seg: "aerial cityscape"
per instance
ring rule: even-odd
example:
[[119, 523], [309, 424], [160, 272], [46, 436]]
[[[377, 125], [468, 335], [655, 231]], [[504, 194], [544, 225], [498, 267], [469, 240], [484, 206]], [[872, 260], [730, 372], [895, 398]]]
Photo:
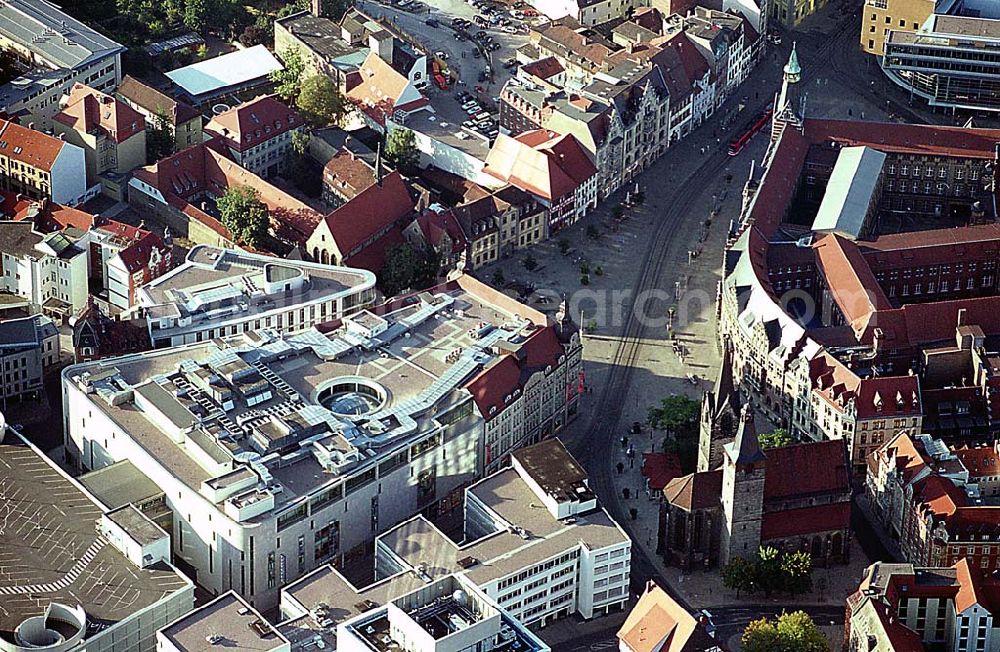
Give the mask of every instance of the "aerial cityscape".
[[989, 0], [0, 0], [0, 652], [803, 652], [1000, 652], [1000, 1]]

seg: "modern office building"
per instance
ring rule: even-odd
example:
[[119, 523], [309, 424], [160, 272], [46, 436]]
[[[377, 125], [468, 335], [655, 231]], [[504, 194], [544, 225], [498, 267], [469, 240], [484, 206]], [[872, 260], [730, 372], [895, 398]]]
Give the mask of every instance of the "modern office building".
[[967, 2], [939, 2], [938, 9], [916, 31], [894, 27], [885, 37], [884, 55], [881, 60], [883, 70], [889, 79], [908, 92], [914, 98], [945, 110], [1000, 111], [1000, 10], [995, 3], [978, 3], [966, 8]]
[[[258, 314], [251, 330], [228, 326], [189, 345], [70, 366], [63, 373], [67, 462], [80, 469], [96, 470], [127, 458], [162, 489], [174, 522], [174, 558], [205, 588], [217, 594], [233, 590], [265, 611], [278, 604], [279, 588], [322, 565], [351, 563], [379, 535], [418, 513], [435, 514], [460, 508], [464, 489], [485, 473], [488, 422], [501, 423], [491, 459], [502, 460], [513, 450], [557, 432], [576, 411], [580, 387], [580, 339], [566, 323], [549, 324], [545, 316], [466, 276], [448, 284], [350, 315], [314, 306], [295, 316], [294, 326]], [[260, 276], [279, 275], [291, 268], [282, 266], [236, 275], [241, 284], [262, 282]], [[212, 269], [195, 270], [204, 281], [232, 278]], [[202, 294], [177, 292], [189, 301], [201, 302]], [[225, 283], [216, 300], [232, 300]]]
[[274, 329], [280, 333], [307, 329], [315, 325], [342, 317], [371, 304], [374, 299], [375, 276], [368, 271], [299, 261], [294, 266], [271, 257], [238, 250], [199, 245], [190, 250], [184, 263], [151, 281], [138, 290], [134, 311], [147, 319], [152, 344], [157, 348], [200, 342], [263, 328]]
[[130, 504], [110, 510], [15, 431], [6, 427], [0, 414], [0, 492], [3, 496], [4, 527], [0, 529], [0, 549], [4, 554], [0, 570], [0, 649], [4, 652], [153, 652], [156, 648], [155, 631], [191, 609], [194, 603], [194, 584], [170, 564], [170, 536]]
[[343, 625], [363, 615], [372, 605], [380, 605], [457, 575], [474, 586], [520, 623], [543, 626], [548, 622], [576, 613], [586, 619], [622, 609], [628, 600], [631, 540], [601, 507], [587, 484], [585, 472], [556, 438], [513, 452], [512, 465], [474, 484], [465, 491], [464, 538], [460, 543], [452, 540], [421, 515], [400, 524], [376, 539], [375, 583], [358, 589], [330, 565], [322, 567], [282, 590], [281, 611], [283, 618], [329, 628], [337, 625], [338, 644]]
[[51, 129], [53, 116], [60, 111], [59, 100], [77, 81], [101, 91], [112, 92], [121, 81], [121, 55], [125, 48], [60, 10], [58, 6], [46, 0], [7, 0], [0, 7], [0, 47], [15, 56], [24, 69], [24, 74], [0, 87], [0, 110], [9, 115], [18, 116], [24, 124], [31, 124], [40, 129]]

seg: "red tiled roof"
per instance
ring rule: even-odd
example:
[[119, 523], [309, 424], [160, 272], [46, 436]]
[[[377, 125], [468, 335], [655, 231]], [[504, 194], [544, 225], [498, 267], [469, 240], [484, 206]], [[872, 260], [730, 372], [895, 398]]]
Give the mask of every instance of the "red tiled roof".
[[514, 138], [502, 135], [495, 142], [488, 155], [484, 172], [525, 191], [548, 200], [554, 200], [571, 194], [583, 183], [592, 177], [598, 171], [573, 134], [560, 135], [548, 130], [532, 130], [521, 134]]
[[406, 185], [399, 173], [394, 171], [383, 179], [382, 183], [371, 186], [323, 218], [327, 225], [338, 249], [346, 257], [357, 247], [392, 224], [397, 222], [411, 211], [414, 205]]
[[509, 354], [503, 356], [492, 365], [484, 369], [470, 381], [466, 385], [466, 389], [471, 393], [478, 408], [484, 419], [488, 421], [500, 414], [505, 406], [505, 397], [510, 395], [519, 386], [521, 371], [516, 359], [513, 355]]
[[159, 235], [149, 232], [145, 232], [138, 241], [120, 250], [118, 254], [126, 268], [130, 273], [134, 273], [148, 267], [151, 254], [154, 249], [161, 252], [161, 256], [167, 253], [167, 249]]
[[824, 441], [804, 443], [766, 450], [767, 468], [777, 471], [766, 473], [763, 497], [768, 500], [830, 492], [849, 491], [850, 485], [846, 447], [842, 440], [828, 440]]
[[710, 67], [708, 62], [691, 40], [687, 33], [683, 30], [674, 33], [658, 44], [665, 49], [671, 49], [676, 52], [688, 78], [692, 84], [696, 81], [702, 80]]
[[62, 140], [6, 120], [0, 118], [0, 154], [25, 164], [33, 168], [49, 171], [66, 143]]
[[690, 511], [715, 508], [720, 506], [719, 498], [721, 493], [722, 483], [722, 469], [717, 469], [712, 471], [698, 472], [674, 479], [667, 483], [663, 489], [664, 497], [669, 503]]
[[281, 102], [274, 96], [261, 96], [215, 116], [205, 127], [205, 130], [221, 135], [229, 146], [238, 151], [243, 151], [278, 137], [287, 132], [301, 127], [303, 122], [298, 113]]
[[401, 229], [397, 226], [393, 226], [383, 235], [354, 255], [344, 259], [343, 264], [350, 267], [365, 269], [377, 274], [380, 273], [385, 264], [385, 256], [388, 249], [403, 243], [404, 239]]
[[267, 206], [275, 234], [290, 241], [303, 243], [323, 217], [304, 203], [238, 165], [227, 156], [221, 138], [216, 137], [181, 151], [154, 164], [137, 170], [133, 173], [134, 177], [160, 190], [169, 204], [232, 241], [232, 235], [219, 221], [190, 203], [206, 192], [219, 197], [229, 187], [248, 186], [256, 190], [261, 201]]
[[323, 184], [350, 200], [376, 182], [375, 172], [366, 161], [347, 149], [341, 149], [324, 165], [323, 176]]
[[522, 65], [520, 69], [526, 73], [544, 80], [546, 80], [565, 71], [562, 65], [555, 57], [550, 56], [539, 60]]
[[679, 456], [675, 453], [668, 454], [666, 453], [648, 452], [643, 454], [641, 473], [648, 481], [649, 489], [660, 491], [671, 481], [681, 476], [681, 469]]
[[827, 234], [818, 238], [813, 245], [818, 267], [835, 302], [858, 336], [867, 331], [871, 315], [879, 310], [889, 310], [893, 307], [875, 277], [856, 244], [835, 234]]
[[931, 474], [917, 482], [914, 486], [913, 501], [924, 510], [937, 517], [945, 517], [953, 515], [959, 507], [966, 505], [967, 500], [964, 491], [949, 480], [936, 474]]
[[[32, 220], [37, 230], [44, 233], [58, 231], [68, 227], [73, 227], [84, 231], [89, 230], [94, 226], [95, 216], [82, 210], [65, 206], [48, 200], [41, 201], [23, 197], [19, 201], [15, 193], [7, 191], [0, 191], [0, 214], [7, 218], [17, 221]], [[97, 220], [104, 224], [119, 224], [110, 220]]]
[[851, 506], [849, 501], [830, 504], [771, 512], [765, 512], [762, 519], [761, 534], [762, 542], [777, 539], [845, 529], [849, 528]]
[[981, 446], [971, 447], [965, 446], [953, 449], [953, 453], [958, 457], [969, 471], [970, 475], [974, 477], [989, 475], [1000, 475], [1000, 452], [995, 444], [991, 446]]
[[897, 435], [883, 446], [881, 450], [872, 455], [883, 453], [893, 459], [895, 468], [900, 473], [903, 480], [907, 483], [922, 469], [926, 467], [927, 463], [921, 450], [916, 447], [912, 438], [904, 431]]
[[846, 146], [868, 145], [884, 152], [902, 152], [927, 155], [943, 155], [993, 160], [995, 143], [1000, 142], [1000, 129], [966, 129], [962, 127], [892, 123], [882, 123], [867, 121], [850, 121], [819, 119], [806, 119], [805, 134], [813, 142], [831, 141]]
[[152, 114], [163, 112], [170, 118], [173, 125], [183, 124], [200, 116], [198, 112], [191, 106], [168, 96], [156, 89], [138, 80], [130, 75], [126, 75], [117, 90], [119, 96]]
[[117, 143], [121, 143], [136, 135], [145, 132], [145, 119], [141, 114], [127, 104], [120, 102], [113, 97], [80, 83], [75, 83], [71, 89], [60, 113], [54, 116], [55, 120], [77, 131], [89, 133], [100, 131], [107, 137]]

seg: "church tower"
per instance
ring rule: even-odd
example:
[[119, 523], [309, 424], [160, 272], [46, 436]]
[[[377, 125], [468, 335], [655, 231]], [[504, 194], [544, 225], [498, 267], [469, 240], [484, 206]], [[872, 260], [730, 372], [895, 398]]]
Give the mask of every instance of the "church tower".
[[789, 59], [783, 69], [783, 78], [781, 92], [777, 95], [774, 105], [771, 139], [772, 143], [777, 141], [786, 126], [790, 125], [802, 131], [805, 114], [805, 99], [800, 90], [802, 72], [797, 57], [796, 45], [793, 44]]
[[725, 444], [721, 500], [723, 512], [723, 519], [720, 548], [720, 564], [725, 565], [734, 557], [754, 558], [760, 548], [766, 466], [766, 457], [760, 446], [750, 405], [744, 405], [735, 441]]
[[739, 419], [740, 397], [733, 378], [733, 359], [731, 346], [728, 341], [724, 343], [724, 354], [722, 364], [713, 391], [706, 391], [703, 396], [700, 425], [697, 471], [702, 472], [719, 468], [723, 461], [723, 446], [735, 438]]

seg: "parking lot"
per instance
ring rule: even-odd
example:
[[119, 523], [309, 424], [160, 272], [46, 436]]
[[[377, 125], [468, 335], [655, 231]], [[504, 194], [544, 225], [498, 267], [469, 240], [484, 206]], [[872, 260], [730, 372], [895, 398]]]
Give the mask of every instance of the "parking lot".
[[[451, 85], [445, 91], [432, 83], [425, 90], [441, 120], [457, 126], [474, 121], [478, 110], [471, 114], [461, 106], [471, 99], [494, 118], [492, 125], [483, 125], [484, 135], [496, 129], [495, 120], [500, 89], [513, 75], [515, 67], [503, 65], [514, 58], [516, 50], [528, 41], [527, 22], [513, 17], [510, 7], [490, 0], [475, 0], [478, 6], [459, 0], [412, 0], [403, 8], [390, 3], [363, 0], [358, 3], [359, 9], [376, 17], [385, 17], [443, 65], [451, 78]], [[496, 24], [483, 26], [474, 22], [481, 15], [480, 21], [497, 20]]]

